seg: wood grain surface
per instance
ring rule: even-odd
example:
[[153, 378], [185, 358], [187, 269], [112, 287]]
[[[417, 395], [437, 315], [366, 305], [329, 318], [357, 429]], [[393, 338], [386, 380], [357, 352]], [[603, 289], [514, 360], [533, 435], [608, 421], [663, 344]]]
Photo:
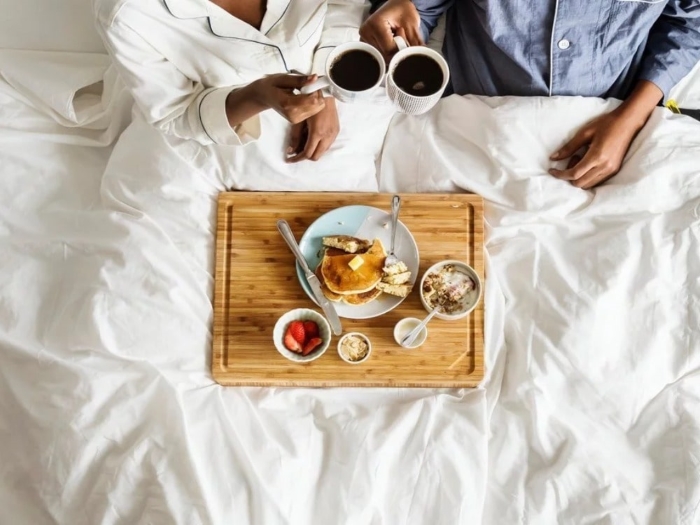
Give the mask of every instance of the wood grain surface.
[[[374, 319], [360, 320], [341, 319], [344, 332], [359, 331], [371, 338], [373, 348], [371, 357], [361, 365], [350, 365], [341, 360], [336, 351], [338, 337], [334, 337], [326, 353], [311, 363], [295, 364], [277, 353], [272, 340], [273, 328], [278, 318], [289, 310], [304, 307], [323, 313], [306, 295], [297, 279], [294, 257], [277, 230], [276, 221], [281, 218], [287, 219], [298, 241], [306, 229], [322, 214], [343, 205], [364, 204], [389, 211], [391, 195], [383, 194], [284, 193], [226, 192], [219, 196], [217, 225], [212, 375], [218, 383], [228, 386], [398, 387], [476, 387], [484, 376], [483, 335], [484, 313], [482, 298], [474, 312], [464, 319], [455, 321], [431, 320], [426, 344], [416, 349], [404, 350], [394, 342], [393, 328], [404, 317], [422, 318], [427, 314], [420, 302], [417, 284], [409, 297], [392, 311]], [[475, 194], [402, 194], [401, 220], [412, 233], [419, 247], [421, 261], [418, 282], [427, 268], [442, 259], [464, 260], [478, 272], [485, 286], [483, 247], [483, 200]]]

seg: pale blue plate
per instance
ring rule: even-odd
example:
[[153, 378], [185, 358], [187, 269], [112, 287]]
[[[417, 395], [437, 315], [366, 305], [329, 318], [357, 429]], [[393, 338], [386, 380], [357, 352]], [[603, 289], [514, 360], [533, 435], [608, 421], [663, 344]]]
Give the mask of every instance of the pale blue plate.
[[[353, 205], [335, 209], [318, 218], [305, 232], [299, 244], [301, 251], [313, 272], [321, 260], [322, 240], [323, 236], [346, 235], [371, 240], [379, 237], [388, 253], [390, 246], [390, 214], [377, 208], [361, 205]], [[347, 304], [341, 301], [332, 303], [340, 317], [351, 319], [364, 319], [376, 317], [390, 311], [402, 302], [403, 298], [382, 293], [377, 299], [367, 304], [356, 306]], [[408, 266], [411, 273], [411, 283], [415, 283], [419, 268], [419, 252], [413, 236], [403, 223], [399, 220], [396, 236], [396, 256]], [[297, 274], [301, 285], [309, 297], [316, 302], [300, 266], [296, 264]]]

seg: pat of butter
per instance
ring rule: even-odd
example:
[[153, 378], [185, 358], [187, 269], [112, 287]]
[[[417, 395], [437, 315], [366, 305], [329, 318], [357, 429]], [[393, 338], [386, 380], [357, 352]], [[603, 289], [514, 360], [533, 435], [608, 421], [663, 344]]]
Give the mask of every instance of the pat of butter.
[[354, 272], [355, 271], [364, 264], [364, 261], [362, 257], [358, 255], [353, 258], [348, 264]]

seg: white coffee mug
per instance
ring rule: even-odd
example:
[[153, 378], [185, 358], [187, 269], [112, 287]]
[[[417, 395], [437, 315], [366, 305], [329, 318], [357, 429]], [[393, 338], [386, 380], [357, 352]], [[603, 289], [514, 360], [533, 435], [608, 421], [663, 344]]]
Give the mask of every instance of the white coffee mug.
[[[427, 112], [439, 101], [449, 81], [449, 68], [444, 58], [437, 52], [425, 46], [408, 46], [405, 40], [400, 36], [396, 36], [395, 41], [399, 49], [390, 62], [387, 73], [386, 85], [387, 95], [399, 112], [411, 115], [418, 115]], [[411, 55], [424, 55], [434, 60], [442, 68], [443, 81], [439, 90], [428, 96], [419, 96], [408, 94], [396, 85], [393, 75], [398, 64]]]
[[[300, 93], [305, 95], [323, 89], [327, 89], [332, 96], [343, 102], [351, 102], [362, 100], [370, 99], [374, 90], [382, 84], [386, 70], [384, 59], [379, 51], [371, 45], [361, 42], [349, 42], [335, 47], [328, 56], [325, 66], [325, 75], [320, 77], [314, 82], [300, 89]], [[370, 54], [376, 59], [379, 66], [379, 74], [376, 83], [368, 89], [360, 91], [353, 91], [345, 89], [335, 83], [332, 79], [330, 74], [333, 64], [339, 57], [345, 53], [354, 50], [359, 50], [364, 51]]]

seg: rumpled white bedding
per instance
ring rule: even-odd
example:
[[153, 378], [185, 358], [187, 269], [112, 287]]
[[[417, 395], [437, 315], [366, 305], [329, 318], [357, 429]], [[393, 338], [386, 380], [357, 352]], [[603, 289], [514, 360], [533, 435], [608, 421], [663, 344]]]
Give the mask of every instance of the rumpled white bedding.
[[[347, 141], [323, 162], [286, 170], [274, 148], [284, 143], [283, 133], [268, 135], [266, 146], [222, 159], [190, 144], [167, 141], [142, 122], [101, 55], [1, 51], [0, 59], [0, 522], [11, 524], [281, 524], [700, 524], [700, 385], [699, 318], [700, 124], [659, 111], [633, 146], [622, 173], [594, 193], [577, 190], [546, 175], [546, 157], [582, 123], [615, 103], [581, 99], [449, 98], [427, 117], [393, 119], [383, 148], [379, 181], [372, 171], [388, 119], [381, 107], [346, 112], [347, 132], [367, 129], [361, 141]], [[326, 389], [239, 389], [218, 387], [209, 374], [215, 198], [230, 186], [252, 189], [347, 189], [365, 191], [475, 191], [487, 198], [489, 268], [486, 302], [487, 378], [479, 390]]]
[[[616, 103], [582, 99], [488, 99], [450, 97], [434, 112], [422, 118], [395, 117], [386, 142], [381, 170], [385, 189], [392, 191], [473, 191], [486, 197], [491, 286], [497, 281], [505, 301], [502, 343], [488, 339], [492, 374], [485, 387], [489, 434], [484, 523], [521, 523], [700, 524], [700, 409], [700, 123], [659, 109], [633, 144], [622, 171], [607, 184], [589, 193], [547, 175], [548, 156], [588, 119], [611, 109]], [[421, 147], [403, 150], [401, 155], [385, 154], [397, 150], [408, 141]]]
[[[481, 391], [250, 389], [221, 388], [212, 381], [209, 370], [215, 198], [241, 173], [209, 169], [216, 162], [198, 149], [167, 141], [137, 117], [129, 124], [131, 105], [117, 83], [109, 84], [103, 97], [84, 92], [72, 97], [80, 85], [93, 82], [91, 56], [83, 70], [72, 70], [51, 87], [48, 79], [19, 73], [33, 59], [46, 64], [44, 54], [4, 52], [0, 58], [0, 202], [0, 505], [3, 524], [135, 524], [422, 523], [431, 518], [446, 523], [480, 520], [485, 484], [486, 431]], [[351, 164], [345, 157], [312, 165], [308, 179], [286, 172], [273, 184], [293, 183], [299, 191], [315, 187], [334, 165], [342, 188], [377, 191], [374, 162], [382, 144], [381, 135], [370, 151], [360, 152]], [[274, 170], [279, 156], [265, 164], [255, 149], [250, 152], [257, 179]], [[372, 110], [362, 117], [376, 124], [379, 110]], [[125, 128], [114, 149], [108, 143]]]

